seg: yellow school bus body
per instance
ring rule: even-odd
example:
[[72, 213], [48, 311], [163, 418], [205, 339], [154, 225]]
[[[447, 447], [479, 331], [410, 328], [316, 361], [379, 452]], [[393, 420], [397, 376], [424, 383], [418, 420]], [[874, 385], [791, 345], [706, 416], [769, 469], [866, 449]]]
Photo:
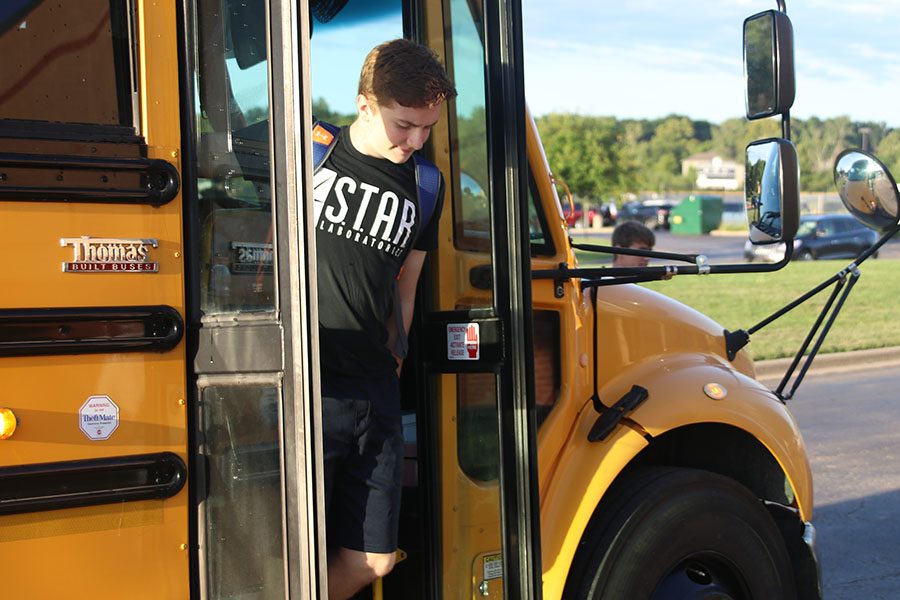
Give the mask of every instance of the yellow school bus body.
[[[677, 434], [682, 444], [704, 449], [710, 425], [718, 429], [717, 445], [739, 438], [753, 440], [747, 462], [762, 469], [778, 468], [803, 521], [812, 518], [812, 478], [798, 427], [782, 403], [755, 380], [751, 360], [742, 352], [734, 362], [727, 361], [721, 327], [704, 316], [661, 295], [633, 285], [600, 288], [595, 316], [589, 292], [581, 290], [577, 280], [566, 281], [561, 298], [552, 279], [532, 283], [533, 310], [555, 312], [559, 317], [560, 386], [558, 398], [537, 435], [544, 599], [561, 598], [578, 544], [613, 482], [660, 439]], [[13, 409], [20, 420], [16, 434], [0, 443], [0, 467], [167, 451], [188, 459], [186, 356], [183, 342], [166, 354], [153, 353], [3, 358], [3, 406]], [[51, 203], [5, 203], [0, 224], [0, 256], [21, 258], [5, 260], [0, 308], [166, 304], [185, 314], [182, 204], [181, 194], [163, 207]], [[189, 494], [186, 486], [173, 498], [0, 516], [0, 563], [9, 575], [2, 585], [4, 597], [189, 598]], [[499, 491], [496, 482], [478, 483], [462, 472], [457, 461], [457, 379], [445, 376], [440, 380], [438, 418], [441, 476], [442, 577], [444, 598], [502, 597], [498, 587], [478, 590], [486, 559], [500, 552]], [[161, 158], [181, 169], [176, 10], [173, 2], [137, 1], [142, 128], [150, 158]], [[61, 272], [59, 264], [72, 251], [59, 240], [81, 236], [156, 239], [159, 274], [102, 276]], [[440, 225], [440, 244], [430, 285], [439, 310], [490, 304], [489, 295], [468, 285], [469, 270], [486, 262], [483, 254], [454, 249], [453, 210], [444, 210]], [[527, 154], [556, 254], [532, 259], [532, 269], [551, 269], [562, 263], [575, 267], [575, 257], [534, 122], [527, 118]], [[608, 406], [637, 383], [649, 390], [649, 399], [626, 418], [608, 439], [592, 444], [586, 437], [597, 417], [591, 401], [595, 363], [600, 397]], [[76, 414], [87, 398], [100, 393], [114, 399], [123, 415], [116, 436], [110, 441], [89, 441], [78, 428]], [[446, 118], [434, 128], [433, 158], [445, 174], [452, 170], [451, 146]], [[427, 27], [432, 47], [443, 48], [441, 2], [428, 2]], [[708, 383], [725, 387], [728, 396], [716, 401], [703, 392]], [[706, 468], [700, 451], [692, 467]]]
[[[600, 287], [596, 317], [600, 396], [609, 406], [637, 382], [651, 394], [606, 441], [591, 443], [586, 437], [598, 416], [590, 399], [593, 393], [594, 320], [589, 291], [582, 292], [576, 283], [566, 283], [564, 299], [556, 298], [553, 280], [535, 280], [532, 285], [533, 310], [557, 310], [560, 315], [561, 386], [558, 401], [538, 432], [539, 477], [544, 598], [561, 598], [579, 541], [610, 486], [655, 439], [672, 432], [684, 432], [684, 442], [704, 446], [704, 424], [723, 425], [736, 436], [747, 433], [755, 442], [758, 454], [746, 459], [767, 469], [760, 457], [768, 453], [783, 472], [772, 475], [785, 478], [803, 521], [812, 516], [812, 477], [798, 426], [784, 404], [754, 378], [753, 363], [744, 351], [731, 363], [726, 359], [722, 327], [703, 315], [660, 294], [634, 285]], [[442, 402], [443, 471], [455, 473], [443, 494], [444, 523], [448, 531], [460, 530], [463, 535], [444, 540], [445, 573], [459, 573], [459, 578], [445, 579], [448, 598], [465, 594], [455, 586], [471, 568], [473, 586], [477, 588], [482, 562], [471, 559], [499, 552], [498, 492], [495, 486], [477, 485], [467, 478], [452, 458], [456, 456], [456, 415], [453, 403]], [[574, 255], [536, 128], [529, 117], [527, 135], [529, 162], [539, 188], [543, 211], [550, 219], [557, 255], [532, 259], [532, 269], [550, 269], [563, 262], [574, 268]], [[440, 268], [458, 276], [457, 287], [464, 287], [464, 275], [481, 261], [477, 255], [439, 255]], [[715, 401], [704, 393], [704, 385], [714, 383], [726, 387], [727, 397]], [[441, 223], [445, 241], [452, 235], [452, 223], [445, 212]], [[456, 398], [452, 380], [442, 390], [443, 397]], [[477, 303], [480, 297], [472, 290], [466, 302]], [[438, 277], [444, 290], [453, 276]], [[690, 465], [699, 469], [708, 466], [700, 462]], [[453, 295], [445, 291], [440, 298]]]
[[[0, 467], [171, 451], [187, 462], [186, 379], [184, 341], [167, 353], [93, 354], [70, 356], [11, 357], [0, 359], [3, 384], [0, 405], [12, 409], [20, 422], [12, 438], [0, 442]], [[184, 290], [181, 195], [162, 207], [71, 203], [7, 202], [0, 207], [0, 252], [4, 257], [0, 309], [166, 304], [184, 313]], [[188, 491], [186, 486], [173, 498], [0, 516], [0, 563], [11, 576], [4, 579], [2, 595], [7, 598], [188, 598]], [[141, 94], [142, 125], [150, 158], [160, 158], [180, 167], [180, 131], [177, 69], [176, 8], [172, 2], [138, 3], [140, 89], [154, 92]], [[61, 263], [72, 258], [73, 248], [61, 245], [61, 238], [153, 238], [159, 242], [150, 257], [159, 263], [159, 273], [119, 275], [64, 273]], [[110, 440], [91, 441], [79, 430], [78, 409], [91, 395], [108, 395], [119, 407], [120, 423]], [[61, 35], [54, 43], [70, 42]]]

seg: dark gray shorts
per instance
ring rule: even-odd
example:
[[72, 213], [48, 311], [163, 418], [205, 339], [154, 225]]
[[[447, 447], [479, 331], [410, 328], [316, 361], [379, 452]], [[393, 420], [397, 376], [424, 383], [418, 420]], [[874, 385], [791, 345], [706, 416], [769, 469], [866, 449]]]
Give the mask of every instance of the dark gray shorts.
[[340, 547], [371, 553], [390, 553], [396, 551], [399, 519], [403, 458], [403, 445], [399, 382], [394, 372], [380, 379], [339, 379], [323, 376], [322, 389], [326, 513], [327, 517], [326, 536], [329, 549]]

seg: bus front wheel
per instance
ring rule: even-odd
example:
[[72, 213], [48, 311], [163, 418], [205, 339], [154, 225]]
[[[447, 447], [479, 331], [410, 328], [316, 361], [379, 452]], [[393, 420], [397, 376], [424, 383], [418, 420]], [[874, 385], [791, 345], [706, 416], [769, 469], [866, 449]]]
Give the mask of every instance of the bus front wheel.
[[600, 507], [582, 540], [564, 597], [595, 600], [628, 598], [671, 599], [700, 598], [782, 600], [796, 597], [790, 559], [777, 525], [759, 500], [740, 484], [729, 478], [701, 470], [673, 468], [650, 468], [636, 471], [625, 481], [611, 490], [612, 497]]

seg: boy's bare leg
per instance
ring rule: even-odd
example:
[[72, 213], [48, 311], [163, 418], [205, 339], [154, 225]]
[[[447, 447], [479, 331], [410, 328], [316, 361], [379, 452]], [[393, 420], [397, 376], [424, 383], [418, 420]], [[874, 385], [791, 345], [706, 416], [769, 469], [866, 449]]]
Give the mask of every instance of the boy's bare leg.
[[339, 548], [329, 556], [328, 567], [328, 594], [330, 600], [344, 600], [351, 597], [357, 592], [377, 579], [384, 576], [391, 571], [395, 563], [397, 553], [370, 553], [352, 550], [345, 548]]

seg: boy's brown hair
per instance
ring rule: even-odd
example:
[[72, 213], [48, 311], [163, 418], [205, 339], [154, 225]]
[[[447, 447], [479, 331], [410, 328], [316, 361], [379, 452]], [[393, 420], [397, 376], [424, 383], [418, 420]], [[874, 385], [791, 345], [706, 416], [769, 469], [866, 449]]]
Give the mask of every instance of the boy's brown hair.
[[651, 249], [655, 246], [655, 234], [647, 227], [641, 223], [636, 221], [626, 221], [615, 227], [612, 236], [612, 246], [625, 248], [629, 248], [635, 243], [642, 242]]
[[456, 96], [457, 92], [435, 52], [427, 47], [405, 39], [396, 39], [380, 44], [371, 50], [364, 61], [359, 79], [358, 92], [381, 105], [387, 106], [395, 102], [403, 106], [414, 108], [431, 107]]

